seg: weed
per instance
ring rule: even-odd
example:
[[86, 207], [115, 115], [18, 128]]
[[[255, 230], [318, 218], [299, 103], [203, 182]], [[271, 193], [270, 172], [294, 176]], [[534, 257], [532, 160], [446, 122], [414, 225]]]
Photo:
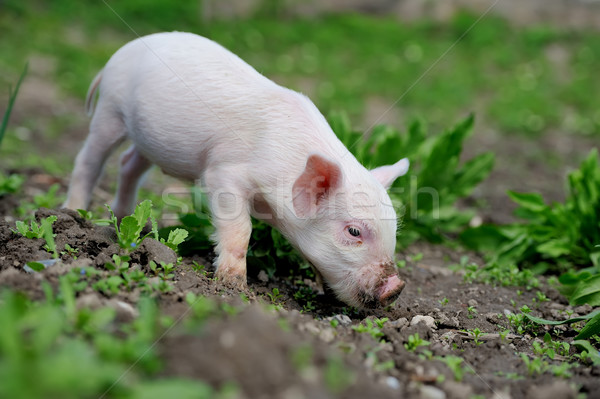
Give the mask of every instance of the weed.
[[54, 238], [56, 236], [53, 232], [52, 225], [57, 219], [56, 215], [52, 215], [41, 220], [39, 225], [35, 221], [31, 221], [29, 227], [24, 221], [17, 221], [16, 224], [17, 231], [12, 230], [13, 232], [18, 233], [28, 238], [43, 238], [47, 243], [43, 246], [48, 252], [52, 253], [54, 258], [58, 258], [58, 254]]
[[416, 334], [409, 335], [408, 340], [404, 345], [405, 349], [411, 352], [413, 352], [418, 348], [422, 346], [429, 346], [431, 342], [421, 339], [418, 333], [414, 333]]
[[278, 288], [273, 288], [272, 291], [273, 292], [267, 293], [267, 296], [271, 299], [271, 303], [274, 304], [278, 304], [278, 303], [283, 297]]
[[0, 197], [1, 197], [7, 194], [13, 194], [19, 191], [21, 187], [25, 180], [24, 176], [17, 174], [11, 174], [6, 176], [0, 171]]
[[450, 355], [442, 357], [435, 357], [444, 363], [452, 372], [454, 376], [455, 381], [462, 381], [465, 372], [462, 366], [464, 359], [457, 356]]
[[442, 306], [446, 306], [449, 302], [448, 298], [446, 297], [445, 296], [442, 300], [438, 301]]
[[1, 145], [5, 134], [15, 101], [21, 85], [27, 73], [28, 69], [28, 63], [26, 63], [13, 92], [11, 87], [9, 87], [9, 98], [6, 110], [3, 116], [2, 122], [0, 125], [0, 145]]
[[30, 221], [29, 225], [23, 221], [16, 221], [16, 230], [11, 230], [15, 233], [21, 234], [23, 236], [30, 239], [37, 238], [43, 238], [47, 234], [46, 229], [49, 225], [51, 227], [53, 223], [57, 220], [57, 216], [52, 215], [42, 220], [39, 224], [34, 221]]
[[[130, 252], [134, 250], [145, 238], [151, 235], [157, 237], [157, 231], [156, 222], [151, 214], [152, 203], [148, 200], [146, 200], [137, 205], [133, 215], [123, 217], [119, 225], [118, 220], [109, 205], [106, 206], [111, 216], [110, 221], [114, 226], [117, 236], [117, 241], [120, 247]], [[152, 225], [152, 231], [140, 238], [140, 235], [149, 218], [150, 218]]]
[[525, 364], [529, 375], [530, 376], [538, 375], [543, 373], [547, 370], [549, 366], [547, 362], [543, 361], [541, 358], [537, 357], [531, 358], [525, 353], [521, 353], [520, 356], [522, 360]]
[[77, 253], [80, 251], [76, 248], [71, 247], [67, 242], [64, 247], [64, 249], [61, 253], [61, 255], [67, 255], [71, 257], [75, 260], [77, 259]]
[[482, 342], [478, 339], [480, 338], [487, 334], [485, 333], [478, 328], [474, 328], [473, 330], [466, 330], [467, 333], [474, 339], [474, 343], [479, 346]]
[[208, 272], [206, 270], [204, 265], [197, 264], [199, 263], [195, 261], [192, 261], [192, 265], [191, 266], [192, 270], [203, 275], [206, 275]]
[[475, 307], [473, 306], [468, 306], [467, 310], [468, 312], [468, 318], [470, 319], [474, 318], [477, 313], [478, 313]]
[[[600, 254], [595, 245], [600, 242], [600, 231], [597, 227], [600, 220], [600, 168], [597, 149], [593, 149], [582, 163], [579, 169], [570, 173], [568, 177], [568, 192], [565, 202], [547, 205], [540, 194], [509, 192], [509, 197], [519, 205], [515, 214], [528, 222], [503, 226], [483, 225], [477, 228], [465, 231], [462, 235], [462, 240], [472, 248], [489, 253], [492, 263], [506, 264], [534, 265], [544, 262], [548, 266], [562, 271], [571, 265], [577, 267], [599, 266]], [[573, 297], [573, 288], [565, 287], [565, 294], [575, 302], [579, 297]], [[569, 285], [571, 278], [561, 278], [563, 284]], [[600, 304], [600, 298], [596, 304]]]
[[181, 228], [177, 228], [168, 232], [169, 234], [167, 240], [161, 238], [160, 241], [162, 243], [173, 250], [173, 251], [177, 251], [179, 245], [185, 241], [189, 234], [187, 230]]
[[359, 333], [368, 333], [376, 340], [378, 340], [385, 335], [381, 330], [383, 327], [383, 325], [390, 319], [386, 318], [379, 319], [379, 318], [372, 319], [368, 318], [364, 320], [364, 324], [359, 324], [351, 328]]

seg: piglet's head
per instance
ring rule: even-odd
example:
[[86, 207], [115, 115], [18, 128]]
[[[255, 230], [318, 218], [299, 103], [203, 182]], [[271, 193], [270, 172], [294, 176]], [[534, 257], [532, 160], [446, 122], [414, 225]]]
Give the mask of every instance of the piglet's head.
[[393, 165], [385, 166], [369, 171], [357, 164], [343, 170], [338, 163], [319, 154], [311, 154], [307, 160], [305, 168], [293, 185], [292, 200], [295, 215], [298, 221], [296, 228], [288, 231], [289, 238], [322, 275], [325, 281], [342, 301], [360, 308], [372, 308], [389, 304], [399, 296], [405, 284], [397, 275], [394, 259], [396, 240], [397, 217], [387, 191], [396, 178], [407, 173], [409, 164], [406, 158]]

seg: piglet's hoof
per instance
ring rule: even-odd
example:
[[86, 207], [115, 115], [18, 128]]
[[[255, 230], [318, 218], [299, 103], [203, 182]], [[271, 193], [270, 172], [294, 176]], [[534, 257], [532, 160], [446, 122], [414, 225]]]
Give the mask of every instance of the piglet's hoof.
[[217, 283], [221, 286], [225, 288], [240, 291], [244, 291], [248, 290], [247, 279], [245, 275], [239, 275], [224, 273], [220, 273], [217, 271], [216, 275], [217, 279]]

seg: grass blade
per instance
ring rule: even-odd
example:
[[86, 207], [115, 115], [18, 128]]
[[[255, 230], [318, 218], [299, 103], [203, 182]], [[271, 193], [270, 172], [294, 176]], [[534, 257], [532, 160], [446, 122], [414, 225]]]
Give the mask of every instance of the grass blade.
[[14, 104], [22, 82], [27, 73], [28, 69], [28, 63], [26, 63], [22, 73], [21, 74], [13, 93], [11, 88], [9, 88], [9, 100], [8, 105], [3, 118], [2, 123], [0, 126], [0, 145], [1, 145], [8, 123]]

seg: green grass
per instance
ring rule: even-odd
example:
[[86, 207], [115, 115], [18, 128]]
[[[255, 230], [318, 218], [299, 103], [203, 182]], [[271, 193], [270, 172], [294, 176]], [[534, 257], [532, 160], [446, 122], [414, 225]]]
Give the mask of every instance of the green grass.
[[[156, 0], [150, 3], [135, 1], [109, 3], [135, 33], [103, 2], [79, 2], [72, 0], [58, 0], [48, 4], [36, 0], [25, 5], [13, 0], [6, 3], [0, 26], [6, 33], [0, 41], [4, 49], [0, 57], [0, 70], [15, 74], [21, 64], [34, 55], [43, 55], [57, 62], [49, 75], [66, 92], [83, 98], [91, 79], [115, 50], [136, 36], [166, 30], [187, 30], [208, 36], [226, 46], [265, 74], [286, 85], [308, 92], [325, 114], [341, 109], [349, 112], [353, 123], [360, 121], [369, 98], [380, 97], [390, 103], [403, 96], [392, 113], [400, 112], [408, 119], [423, 117], [437, 130], [469, 111], [477, 111], [485, 123], [509, 133], [537, 134], [554, 128], [570, 133], [594, 134], [600, 131], [599, 100], [588, 94], [600, 90], [600, 77], [596, 72], [600, 56], [600, 40], [598, 34], [585, 32], [569, 32], [547, 27], [511, 29], [505, 21], [489, 16], [481, 21], [440, 60], [412, 90], [407, 90], [475, 22], [475, 16], [460, 13], [448, 24], [435, 24], [425, 21], [401, 23], [392, 18], [356, 15], [322, 16], [309, 20], [291, 18], [279, 19], [263, 14], [251, 19], [232, 22], [205, 21], [201, 14], [200, 2], [188, 0], [176, 3]], [[30, 39], [26, 47], [11, 38], [25, 35]], [[365, 128], [375, 121], [363, 122]]]

